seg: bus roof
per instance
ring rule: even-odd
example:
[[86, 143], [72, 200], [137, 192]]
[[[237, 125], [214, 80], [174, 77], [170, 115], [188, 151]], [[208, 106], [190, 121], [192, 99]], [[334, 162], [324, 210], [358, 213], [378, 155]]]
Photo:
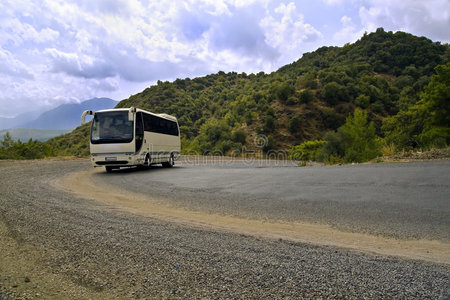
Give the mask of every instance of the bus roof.
[[[149, 114], [156, 116], [173, 121], [177, 122], [177, 118], [174, 116], [163, 113], [159, 114], [153, 113], [142, 109], [136, 108], [136, 112], [141, 112]], [[107, 109], [96, 111], [97, 112], [103, 112], [122, 111], [128, 111], [133, 108], [115, 108], [111, 109]]]

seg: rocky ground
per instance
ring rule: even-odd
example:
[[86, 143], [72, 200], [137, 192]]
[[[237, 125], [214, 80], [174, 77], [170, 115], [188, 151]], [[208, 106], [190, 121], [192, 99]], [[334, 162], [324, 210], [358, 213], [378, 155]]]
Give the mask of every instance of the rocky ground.
[[86, 199], [56, 188], [51, 183], [63, 176], [90, 168], [86, 160], [65, 161], [44, 160], [21, 162], [0, 162], [0, 299], [45, 299], [52, 298], [75, 299], [149, 298], [162, 299], [300, 299], [336, 298], [359, 299], [447, 299], [450, 294], [450, 265], [364, 253], [343, 248], [263, 238], [218, 230], [199, 228], [129, 213], [106, 204]]

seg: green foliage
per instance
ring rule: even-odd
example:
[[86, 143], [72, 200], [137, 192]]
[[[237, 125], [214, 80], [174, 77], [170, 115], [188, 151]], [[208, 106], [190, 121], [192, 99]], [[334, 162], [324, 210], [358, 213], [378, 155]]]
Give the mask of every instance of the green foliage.
[[332, 163], [336, 161], [343, 162], [343, 158], [345, 155], [345, 148], [347, 143], [347, 137], [341, 132], [343, 131], [330, 131], [324, 134], [323, 140], [327, 143], [323, 147], [323, 151], [318, 155], [319, 161], [324, 161], [330, 163]]
[[314, 72], [310, 72], [298, 77], [297, 82], [297, 84], [298, 88], [303, 89], [317, 89], [318, 85]]
[[270, 134], [267, 138], [267, 143], [262, 147], [263, 151], [267, 153], [268, 152], [276, 149], [277, 145], [277, 143], [273, 136], [271, 135]]
[[45, 143], [48, 144], [55, 149], [57, 155], [62, 156], [89, 156], [89, 139], [90, 121], [89, 123], [78, 127], [72, 132], [49, 140]]
[[374, 158], [380, 154], [380, 146], [377, 140], [377, 137], [375, 133], [375, 128], [373, 122], [367, 123], [367, 113], [360, 110], [356, 109], [353, 116], [349, 116], [346, 120], [346, 123], [339, 129], [344, 137], [344, 147], [345, 151], [344, 160], [348, 162], [363, 162]]
[[267, 115], [269, 116], [266, 116], [264, 124], [264, 132], [268, 133], [274, 131], [275, 129], [275, 118], [271, 115]]
[[310, 89], [306, 89], [300, 93], [299, 100], [300, 98], [301, 103], [306, 104], [310, 103], [314, 98], [314, 96]]
[[320, 159], [319, 156], [322, 151], [324, 146], [327, 142], [325, 141], [319, 140], [315, 140], [313, 141], [308, 141], [304, 142], [299, 145], [293, 146], [289, 151], [289, 158], [294, 160], [309, 161], [316, 161]]
[[411, 106], [406, 110], [401, 111], [396, 115], [385, 119], [382, 127], [385, 133], [385, 139], [388, 144], [394, 144], [398, 150], [408, 150], [419, 147], [426, 149], [433, 147], [447, 147], [450, 143], [450, 62], [436, 67], [436, 75], [434, 75], [422, 94], [420, 99], [415, 105]]
[[300, 115], [295, 115], [291, 120], [290, 118], [289, 125], [289, 131], [293, 134], [297, 133], [301, 131], [301, 127], [302, 119]]
[[369, 107], [370, 101], [370, 97], [366, 95], [362, 94], [360, 94], [355, 100], [355, 104], [361, 108], [365, 109]]
[[193, 153], [206, 155], [211, 154], [216, 155], [221, 154], [223, 155], [233, 150], [240, 150], [242, 143], [245, 143], [246, 133], [238, 130], [232, 133], [232, 127], [224, 120], [210, 119], [203, 124], [200, 128], [199, 134], [191, 143], [187, 142], [186, 138], [183, 139], [184, 153]]
[[381, 154], [380, 148], [381, 146], [375, 133], [375, 128], [372, 122], [367, 122], [367, 114], [357, 108], [352, 116], [347, 117], [345, 124], [338, 129], [337, 132], [328, 132], [324, 137], [326, 144], [323, 149], [323, 159], [326, 161], [335, 160], [337, 157], [342, 159], [346, 162], [362, 162], [370, 160]]
[[348, 101], [349, 98], [346, 90], [345, 87], [333, 81], [326, 84], [323, 88], [321, 94], [322, 98], [330, 105], [334, 105], [340, 102], [344, 101]]
[[11, 135], [7, 132], [0, 143], [0, 159], [36, 159], [48, 157], [56, 155], [55, 149], [48, 144], [30, 139], [27, 143], [24, 143], [19, 140], [15, 142], [11, 137]]
[[245, 131], [241, 130], [237, 130], [232, 133], [231, 140], [234, 142], [239, 143], [244, 145], [246, 141], [247, 135], [247, 133]]
[[335, 130], [339, 127], [344, 123], [345, 119], [342, 115], [337, 113], [335, 109], [327, 107], [323, 107], [320, 111], [320, 115], [322, 120], [322, 122], [325, 128]]
[[286, 102], [290, 96], [294, 93], [294, 89], [293, 86], [286, 82], [281, 84], [276, 88], [276, 95], [279, 100], [283, 102]]

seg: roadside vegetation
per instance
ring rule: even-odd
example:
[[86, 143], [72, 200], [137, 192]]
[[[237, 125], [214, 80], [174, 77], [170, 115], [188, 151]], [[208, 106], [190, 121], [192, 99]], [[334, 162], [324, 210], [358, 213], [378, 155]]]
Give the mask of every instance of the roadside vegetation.
[[[379, 28], [376, 32], [364, 35], [358, 42], [340, 47], [322, 47], [311, 53], [306, 53], [297, 61], [269, 74], [226, 73], [222, 72], [192, 79], [178, 79], [172, 82], [160, 82], [120, 102], [116, 107], [127, 107], [134, 106], [158, 113], [162, 112], [174, 115], [178, 118], [181, 129], [183, 152], [191, 154], [205, 154], [220, 153], [230, 155], [247, 150], [261, 150], [265, 153], [272, 151], [288, 151], [292, 159], [322, 161], [327, 163], [364, 162], [378, 156], [406, 151], [420, 151], [435, 148], [444, 148], [450, 146], [450, 82], [450, 49], [448, 44], [435, 43], [424, 37], [418, 37], [402, 32], [391, 33]], [[43, 144], [52, 147], [54, 155], [88, 155], [88, 126], [80, 126], [71, 133], [49, 140]], [[266, 137], [262, 145], [257, 143], [260, 136]], [[1, 153], [9, 152], [4, 148]]]

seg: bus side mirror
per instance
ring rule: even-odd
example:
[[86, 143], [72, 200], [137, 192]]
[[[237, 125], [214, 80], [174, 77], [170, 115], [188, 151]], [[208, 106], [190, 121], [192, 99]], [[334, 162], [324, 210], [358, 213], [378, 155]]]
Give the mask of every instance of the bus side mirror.
[[134, 115], [136, 111], [136, 108], [132, 107], [130, 107], [130, 109], [128, 113], [128, 120], [130, 121], [134, 121]]
[[85, 120], [86, 115], [95, 115], [95, 112], [93, 111], [87, 110], [85, 111], [84, 111], [81, 117], [81, 124], [84, 125], [86, 123]]

